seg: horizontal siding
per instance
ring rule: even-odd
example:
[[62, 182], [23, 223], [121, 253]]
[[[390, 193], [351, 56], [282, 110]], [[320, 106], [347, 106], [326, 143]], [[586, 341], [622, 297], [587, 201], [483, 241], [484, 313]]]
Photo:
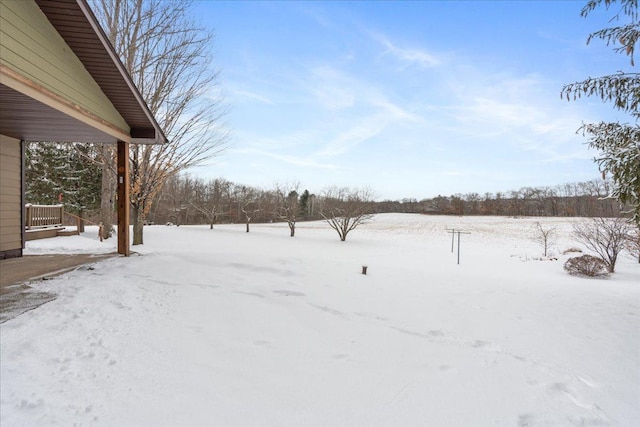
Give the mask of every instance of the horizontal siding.
[[4, 194], [0, 193], [0, 204], [5, 205], [5, 204], [10, 205], [17, 205], [18, 208], [20, 208], [20, 194], [17, 195], [13, 194]]
[[129, 131], [128, 125], [80, 61], [47, 19], [34, 1], [4, 1], [0, 3], [0, 43], [2, 50], [2, 64], [51, 91], [125, 131]]
[[4, 154], [0, 153], [0, 155], [4, 158], [9, 158], [16, 159], [16, 161], [15, 162], [11, 162], [7, 161], [2, 163], [2, 167], [0, 169], [4, 172], [18, 174], [20, 174], [21, 166], [19, 159], [19, 157], [17, 158], [10, 156], [5, 156]]
[[8, 242], [1, 241], [0, 244], [0, 252], [9, 251], [20, 249], [22, 248], [21, 242], [12, 242], [6, 241]]
[[0, 134], [0, 155], [1, 155], [18, 159], [20, 158], [20, 148], [19, 141], [14, 138], [10, 138]]
[[10, 251], [22, 248], [22, 220], [21, 181], [22, 177], [21, 168], [21, 156], [20, 141], [15, 139], [0, 135], [0, 251]]
[[7, 251], [22, 248], [21, 235], [13, 233], [11, 234], [5, 233], [5, 227], [0, 227], [0, 235], [3, 239], [0, 239], [0, 251]]
[[[12, 180], [0, 180], [0, 194], [9, 197], [18, 197], [18, 200], [21, 195], [20, 186], [20, 180], [16, 180], [10, 179]], [[11, 201], [14, 199], [6, 199]]]
[[20, 176], [19, 171], [4, 170], [3, 167], [0, 171], [0, 187], [4, 187], [17, 188], [19, 191], [20, 185]]
[[19, 224], [21, 213], [14, 210], [0, 210], [0, 222], [2, 222], [12, 220], [17, 220]]
[[13, 229], [16, 227], [20, 227], [20, 218], [15, 219], [7, 219], [3, 218], [2, 223], [2, 228], [11, 231], [11, 233], [14, 233]]

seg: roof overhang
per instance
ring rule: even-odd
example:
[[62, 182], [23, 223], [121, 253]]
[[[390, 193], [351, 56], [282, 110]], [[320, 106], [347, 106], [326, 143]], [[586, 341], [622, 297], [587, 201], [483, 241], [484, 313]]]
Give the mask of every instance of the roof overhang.
[[21, 81], [20, 76], [13, 76], [5, 67], [0, 72], [0, 133], [26, 141], [79, 142], [111, 143], [120, 140], [133, 143], [151, 144], [166, 143], [166, 138], [125, 68], [85, 0], [34, 0], [49, 21], [71, 49], [128, 125], [130, 130], [115, 130], [99, 120], [74, 106], [43, 92], [40, 88], [29, 87], [29, 82]]

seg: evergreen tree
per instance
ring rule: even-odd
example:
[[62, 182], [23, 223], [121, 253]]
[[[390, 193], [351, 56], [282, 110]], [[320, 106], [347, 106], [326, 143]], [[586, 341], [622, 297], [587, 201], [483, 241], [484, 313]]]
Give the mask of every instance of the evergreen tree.
[[300, 209], [300, 210], [302, 214], [303, 218], [307, 219], [309, 217], [310, 211], [310, 194], [309, 192], [306, 188], [300, 197], [299, 203]]
[[25, 153], [25, 180], [26, 184], [25, 195], [27, 203], [48, 205], [60, 203], [60, 197], [64, 198], [62, 182], [62, 174], [65, 169], [65, 154], [61, 144], [31, 142], [26, 144]]
[[25, 178], [26, 184], [26, 202], [34, 204], [64, 204], [66, 211], [82, 217], [85, 212], [99, 209], [100, 203], [101, 169], [95, 159], [96, 155], [94, 148], [87, 144], [60, 144], [31, 142], [27, 144], [25, 152], [26, 162]]
[[96, 152], [94, 146], [87, 144], [75, 144], [75, 146], [67, 146], [67, 162], [68, 166], [67, 171], [62, 178], [65, 209], [83, 218], [86, 211], [96, 211], [100, 207], [101, 177], [102, 170], [96, 159]]
[[[567, 85], [562, 90], [561, 94], [568, 99], [576, 99], [583, 96], [596, 95], [606, 102], [612, 102], [615, 108], [631, 115], [632, 123], [606, 122], [584, 124], [581, 129], [584, 135], [589, 137], [588, 145], [600, 151], [596, 160], [603, 175], [610, 174], [614, 182], [612, 195], [630, 206], [636, 223], [640, 228], [640, 127], [637, 122], [640, 117], [640, 73], [620, 71], [614, 74], [593, 78]], [[608, 45], [613, 45], [616, 52], [626, 54], [630, 59], [630, 66], [634, 66], [634, 57], [635, 47], [640, 36], [640, 25], [637, 0], [590, 0], [580, 14], [585, 17], [599, 6], [604, 5], [607, 10], [619, 6], [619, 10], [610, 21], [619, 24], [593, 33], [587, 38], [587, 44], [593, 39], [601, 39]]]

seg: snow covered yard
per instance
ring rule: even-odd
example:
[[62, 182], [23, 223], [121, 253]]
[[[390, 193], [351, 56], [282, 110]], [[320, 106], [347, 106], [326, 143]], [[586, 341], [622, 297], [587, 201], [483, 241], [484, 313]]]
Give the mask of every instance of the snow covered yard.
[[[577, 244], [571, 239], [571, 219], [519, 219], [484, 217], [438, 217], [386, 213], [352, 232], [344, 243], [323, 222], [299, 223], [295, 238], [289, 238], [287, 224], [253, 225], [248, 235], [242, 225], [145, 227], [145, 245], [133, 248], [139, 255], [108, 260], [33, 286], [58, 294], [58, 299], [0, 325], [0, 412], [2, 425], [306, 425], [462, 425], [466, 426], [607, 425], [632, 426], [640, 423], [640, 266], [626, 255], [619, 261], [618, 272], [606, 280], [571, 277], [562, 270], [564, 254], [556, 261], [539, 261], [543, 249], [531, 239], [536, 221], [557, 229], [556, 254]], [[27, 253], [114, 251], [115, 241], [100, 243], [91, 230], [86, 235], [27, 242]], [[446, 227], [471, 231], [462, 237], [461, 264], [457, 266]], [[360, 274], [362, 265], [368, 265], [368, 275]]]

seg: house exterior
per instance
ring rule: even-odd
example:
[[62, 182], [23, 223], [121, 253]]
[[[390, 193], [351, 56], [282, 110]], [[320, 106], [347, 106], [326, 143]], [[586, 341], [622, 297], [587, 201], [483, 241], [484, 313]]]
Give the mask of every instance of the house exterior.
[[24, 142], [31, 141], [108, 143], [117, 145], [118, 159], [118, 253], [129, 256], [129, 143], [166, 143], [165, 137], [90, 9], [86, 0], [0, 0], [0, 259], [21, 256], [24, 245]]

